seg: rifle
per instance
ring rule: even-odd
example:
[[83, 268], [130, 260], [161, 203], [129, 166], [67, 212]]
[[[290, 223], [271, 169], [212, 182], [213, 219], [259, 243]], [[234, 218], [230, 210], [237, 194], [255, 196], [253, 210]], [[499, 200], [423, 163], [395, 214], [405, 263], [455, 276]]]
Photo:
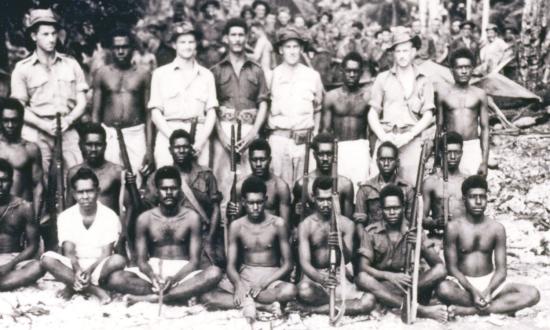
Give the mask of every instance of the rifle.
[[[233, 203], [238, 203], [237, 196], [236, 188], [237, 180], [237, 163], [236, 154], [237, 156], [236, 149], [236, 136], [235, 127], [233, 124], [231, 127], [231, 143], [230, 152], [231, 154], [230, 159], [231, 163], [230, 166], [230, 170], [233, 176], [233, 180], [230, 193], [230, 201]], [[229, 220], [224, 225], [224, 247], [227, 256], [228, 250], [228, 232]], [[236, 220], [232, 215], [230, 221]]]
[[420, 263], [421, 243], [423, 212], [423, 206], [422, 191], [425, 168], [426, 153], [427, 149], [427, 145], [424, 141], [422, 145], [421, 154], [418, 167], [415, 190], [415, 198], [412, 207], [412, 218], [409, 228], [416, 228], [417, 237], [415, 247], [411, 244], [407, 244], [406, 249], [406, 253], [405, 270], [408, 275], [412, 276], [412, 285], [407, 290], [405, 300], [405, 314], [402, 313], [402, 320], [407, 324], [412, 324], [416, 319], [418, 304], [417, 300], [418, 290], [418, 280]]
[[436, 114], [436, 130], [434, 138], [434, 161], [431, 173], [432, 174], [436, 173], [436, 168], [439, 167], [441, 168], [442, 164], [441, 137], [444, 130], [443, 125], [443, 111], [441, 106], [438, 106]]
[[192, 141], [195, 141], [196, 134], [198, 122], [198, 118], [196, 117], [194, 118], [193, 118], [191, 123], [190, 132], [189, 131], [191, 138], [192, 136]]
[[[241, 141], [242, 137], [242, 123], [240, 119], [237, 119], [237, 123], [236, 138], [236, 142], [237, 142]], [[239, 153], [235, 153], [235, 159], [236, 163], [240, 163], [241, 159], [241, 154]]]
[[[132, 207], [127, 226], [127, 237], [128, 247], [131, 253], [135, 253], [135, 230], [137, 217], [145, 208], [138, 189], [136, 182], [130, 183], [127, 182], [126, 185], [131, 199]], [[119, 123], [115, 123], [114, 127], [116, 131], [121, 156], [125, 171], [130, 175], [134, 175], [129, 158], [126, 146], [120, 125]]]
[[[53, 158], [50, 163], [48, 174], [48, 183], [46, 201], [46, 208], [50, 217], [51, 224], [55, 225], [57, 221], [57, 217], [65, 208], [65, 193], [64, 172], [63, 155], [62, 140], [61, 117], [61, 113], [56, 113], [56, 129], [54, 137]], [[45, 242], [46, 249], [54, 249], [57, 248], [49, 245], [55, 242]]]
[[443, 186], [443, 215], [444, 221], [443, 228], [445, 228], [448, 222], [449, 218], [449, 207], [448, 184], [448, 177], [449, 173], [448, 170], [447, 147], [447, 132], [445, 131], [442, 135], [442, 140], [441, 144], [442, 144], [441, 148], [442, 152], [441, 158], [442, 162]]
[[310, 140], [311, 138], [311, 132], [309, 129], [307, 132], [305, 146], [305, 153], [304, 164], [303, 175], [301, 196], [301, 204], [300, 223], [305, 219], [306, 213], [306, 206], [308, 201], [309, 171], [309, 162], [311, 146]]

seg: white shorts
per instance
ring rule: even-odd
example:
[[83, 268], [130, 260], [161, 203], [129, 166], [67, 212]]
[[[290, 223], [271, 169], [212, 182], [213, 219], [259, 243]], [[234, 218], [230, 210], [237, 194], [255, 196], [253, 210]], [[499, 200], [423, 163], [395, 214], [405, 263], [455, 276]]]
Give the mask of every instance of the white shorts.
[[[495, 272], [492, 272], [484, 276], [476, 277], [465, 276], [472, 286], [481, 293], [488, 287], [493, 276]], [[498, 295], [503, 288], [508, 282], [504, 281], [491, 293], [491, 297], [493, 298]], [[461, 289], [465, 289], [456, 278], [451, 276], [447, 276], [447, 280], [456, 283]]]
[[[148, 263], [152, 268], [154, 273], [158, 275], [163, 279], [167, 277], [171, 277], [177, 274], [185, 265], [190, 262], [187, 260], [177, 260], [154, 258], [149, 258]], [[150, 283], [151, 283], [151, 279], [145, 274], [139, 270], [139, 267], [131, 267], [124, 269], [127, 271], [135, 274], [142, 279]], [[203, 270], [197, 270], [190, 273], [177, 283], [178, 286], [185, 281], [201, 273]], [[162, 270], [160, 265], [162, 259]]]
[[[49, 257], [57, 260], [67, 267], [73, 270], [72, 264], [70, 259], [58, 253], [51, 251], [46, 251], [41, 257], [41, 259], [45, 257]], [[103, 267], [104, 267], [105, 263], [111, 256], [102, 259], [92, 272], [90, 280], [93, 285], [99, 286], [99, 281]], [[97, 261], [97, 259], [89, 258], [79, 258], [78, 261], [82, 269], [86, 269], [90, 266]]]
[[477, 174], [480, 165], [482, 161], [482, 153], [481, 144], [479, 139], [472, 139], [474, 140], [463, 141], [463, 154], [459, 166], [459, 170], [463, 173], [467, 175], [473, 175]]

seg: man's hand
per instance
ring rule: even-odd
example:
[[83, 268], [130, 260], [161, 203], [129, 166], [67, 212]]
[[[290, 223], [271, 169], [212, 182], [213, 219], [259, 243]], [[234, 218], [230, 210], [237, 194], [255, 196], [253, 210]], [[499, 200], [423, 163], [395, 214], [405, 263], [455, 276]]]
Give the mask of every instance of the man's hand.
[[241, 153], [246, 150], [248, 149], [248, 147], [256, 137], [256, 133], [255, 135], [254, 132], [250, 131], [244, 138], [236, 142], [236, 152]]
[[328, 288], [336, 288], [337, 284], [338, 286], [338, 281], [335, 275], [331, 274], [327, 275], [329, 276], [325, 276], [322, 283], [323, 287]]
[[385, 276], [386, 280], [395, 285], [402, 290], [405, 291], [412, 285], [412, 279], [409, 275], [402, 273], [387, 272]]
[[218, 131], [218, 136], [219, 140], [224, 148], [228, 151], [232, 150], [231, 149], [231, 142], [230, 137], [226, 135], [222, 132]]
[[417, 237], [416, 228], [412, 228], [404, 235], [406, 235], [406, 239], [408, 244], [410, 244], [415, 245], [416, 243]]
[[412, 133], [406, 132], [407, 133], [397, 134], [395, 136], [395, 140], [394, 144], [399, 148], [411, 142], [414, 137]]
[[477, 174], [486, 177], [488, 172], [488, 167], [487, 163], [483, 162], [480, 164]]
[[164, 287], [163, 282], [164, 282], [159, 276], [155, 274], [153, 278], [151, 280], [152, 291], [156, 293], [160, 293], [161, 289], [165, 288]]
[[83, 290], [89, 286], [90, 284], [90, 276], [89, 272], [77, 270], [75, 274], [75, 280], [73, 285], [73, 289], [78, 292]]
[[248, 295], [249, 291], [242, 283], [238, 283], [235, 287], [234, 296], [234, 305], [239, 308], [246, 297]]
[[168, 293], [169, 291], [175, 283], [173, 277], [169, 276], [164, 279], [164, 284], [163, 282], [162, 289], [164, 294]]
[[235, 218], [239, 215], [240, 211], [239, 203], [233, 202], [230, 201], [227, 205], [226, 211], [227, 213], [228, 218]]
[[139, 172], [145, 177], [147, 176], [154, 171], [155, 167], [155, 163], [153, 154], [149, 152], [146, 152], [143, 159], [141, 169], [140, 167]]
[[478, 290], [474, 289], [470, 293], [475, 307], [481, 310], [482, 309], [484, 309], [487, 305], [487, 303], [480, 292]]
[[201, 151], [204, 147], [207, 141], [207, 139], [196, 139], [195, 144], [194, 142], [193, 148], [196, 154], [200, 153]]
[[327, 242], [329, 247], [333, 246], [337, 246], [339, 245], [338, 234], [337, 232], [329, 232], [328, 238]]
[[129, 185], [131, 184], [135, 184], [136, 182], [136, 175], [128, 171], [125, 171], [125, 184]]
[[257, 285], [252, 287], [250, 290], [250, 296], [255, 299], [261, 292], [262, 291], [267, 287], [267, 283], [264, 282], [266, 281], [260, 281], [260, 284]]
[[0, 277], [1, 277], [12, 271], [15, 268], [9, 263], [5, 264], [0, 266]]

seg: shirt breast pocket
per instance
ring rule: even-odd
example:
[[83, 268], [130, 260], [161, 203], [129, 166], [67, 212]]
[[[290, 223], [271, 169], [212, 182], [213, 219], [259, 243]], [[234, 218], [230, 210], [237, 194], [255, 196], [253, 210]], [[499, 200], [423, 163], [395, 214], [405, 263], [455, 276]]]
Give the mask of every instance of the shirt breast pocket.
[[47, 77], [43, 77], [36, 75], [29, 79], [28, 84], [28, 90], [30, 98], [32, 101], [32, 103], [43, 103], [47, 101], [52, 94], [48, 92], [47, 87], [48, 79]]
[[65, 72], [60, 75], [58, 79], [59, 91], [58, 91], [65, 99], [70, 100], [75, 100], [76, 98], [76, 79], [74, 75], [69, 72]]
[[257, 77], [250, 75], [247, 78], [247, 85], [245, 90], [246, 96], [250, 101], [256, 102], [258, 97], [258, 90], [259, 82]]

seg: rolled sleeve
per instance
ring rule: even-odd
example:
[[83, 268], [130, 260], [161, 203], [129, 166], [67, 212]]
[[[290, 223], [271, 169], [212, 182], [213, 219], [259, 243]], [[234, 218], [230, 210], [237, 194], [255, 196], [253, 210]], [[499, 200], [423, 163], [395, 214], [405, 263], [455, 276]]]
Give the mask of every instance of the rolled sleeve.
[[217, 99], [216, 88], [215, 82], [213, 74], [209, 71], [206, 72], [208, 72], [207, 83], [207, 91], [206, 109], [204, 110], [209, 110], [219, 106], [219, 104]]
[[13, 71], [11, 77], [11, 97], [17, 99], [25, 105], [29, 102], [29, 95], [27, 91], [27, 87], [25, 81], [23, 70], [18, 64]]
[[154, 71], [152, 75], [151, 82], [150, 96], [149, 101], [147, 107], [149, 110], [156, 109], [160, 110], [163, 114], [164, 110], [162, 101], [161, 90], [162, 85], [161, 84], [162, 78], [158, 71]]
[[324, 89], [322, 81], [320, 75], [316, 70], [314, 76], [315, 82], [314, 80], [315, 85], [314, 94], [314, 111], [317, 112], [321, 111], [322, 107], [324, 93]]
[[265, 75], [262, 69], [259, 69], [258, 80], [259, 78], [259, 89], [257, 98], [257, 102], [256, 100], [258, 106], [263, 102], [267, 102], [269, 99], [269, 91], [265, 77]]
[[433, 85], [429, 79], [425, 77], [424, 78], [422, 94], [423, 104], [420, 113], [423, 114], [428, 111], [433, 111], [434, 108], [435, 110], [434, 97], [434, 89]]
[[217, 186], [217, 182], [215, 176], [211, 173], [208, 174], [207, 179], [208, 193], [209, 197], [213, 203], [216, 203], [221, 201], [221, 194], [218, 190]]
[[362, 222], [366, 220], [367, 216], [366, 211], [366, 196], [365, 192], [363, 188], [359, 188], [356, 195], [356, 203], [355, 208], [353, 216], [354, 220]]
[[384, 94], [382, 78], [383, 74], [377, 76], [372, 86], [369, 104], [370, 108], [380, 114], [382, 110], [383, 106]]
[[374, 261], [374, 244], [372, 236], [365, 230], [363, 230], [363, 231], [360, 238], [360, 247], [358, 251], [358, 253], [362, 256], [366, 258], [370, 261]]
[[89, 85], [87, 84], [85, 76], [83, 71], [78, 62], [74, 61], [72, 61], [73, 65], [73, 69], [75, 78], [76, 88], [76, 92], [85, 92], [89, 89]]

